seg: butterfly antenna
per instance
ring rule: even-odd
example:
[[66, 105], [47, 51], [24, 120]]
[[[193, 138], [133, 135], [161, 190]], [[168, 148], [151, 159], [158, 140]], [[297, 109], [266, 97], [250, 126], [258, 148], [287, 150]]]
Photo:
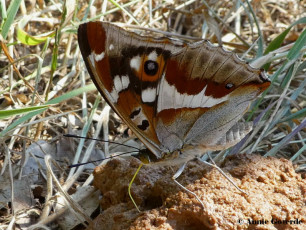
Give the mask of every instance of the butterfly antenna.
[[[139, 213], [140, 211], [131, 193], [131, 188], [133, 183], [141, 168], [149, 160], [145, 159], [141, 159], [145, 156], [141, 155], [139, 157], [142, 162], [139, 166], [134, 175], [132, 179], [129, 184], [128, 189], [128, 193], [131, 200], [134, 205], [138, 211]], [[136, 149], [138, 153], [140, 150], [140, 149], [133, 146], [128, 145], [115, 142], [102, 140], [100, 139], [83, 137], [71, 134], [65, 134], [62, 136], [69, 137], [70, 137], [82, 139], [88, 139], [115, 144]], [[93, 161], [85, 162], [87, 163], [81, 163], [67, 166], [69, 168], [77, 167], [91, 163], [93, 163], [106, 160], [109, 159], [115, 158], [115, 157], [131, 153], [135, 153], [135, 151], [130, 151], [132, 152], [126, 152], [122, 153], [102, 159]], [[144, 155], [147, 157], [147, 156], [145, 153]]]
[[77, 167], [91, 163], [100, 162], [98, 161], [102, 162], [102, 161], [114, 158], [120, 156], [132, 153], [136, 153], [135, 151], [131, 151], [129, 152], [125, 152], [117, 154], [113, 156], [107, 157], [105, 158], [92, 161], [84, 162], [86, 163], [81, 163], [70, 165], [67, 167], [70, 168]]
[[101, 140], [103, 139], [89, 138], [80, 136], [71, 134], [65, 134], [62, 136], [66, 137], [70, 137], [82, 139], [88, 139], [97, 141], [111, 143], [111, 144], [115, 144], [127, 147], [137, 149], [135, 150], [140, 151], [140, 149], [134, 146], [124, 144], [111, 141]]

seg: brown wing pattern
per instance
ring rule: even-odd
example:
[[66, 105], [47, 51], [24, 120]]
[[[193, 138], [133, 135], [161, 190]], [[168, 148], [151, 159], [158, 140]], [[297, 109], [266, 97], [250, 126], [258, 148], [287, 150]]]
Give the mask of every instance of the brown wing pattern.
[[233, 145], [250, 130], [250, 125], [237, 123], [247, 109], [251, 101], [259, 94], [269, 86], [270, 82], [259, 70], [251, 68], [248, 64], [244, 63], [233, 54], [224, 50], [220, 47], [215, 47], [205, 41], [188, 44], [173, 41], [167, 38], [155, 39], [138, 35], [108, 23], [98, 22], [90, 22], [79, 26], [78, 34], [80, 48], [88, 70], [95, 84], [102, 95], [115, 111], [140, 139], [157, 157], [161, 157], [163, 152], [170, 152], [184, 148], [189, 149], [194, 146], [203, 149], [222, 149]]
[[118, 27], [108, 23], [98, 22], [91, 22], [80, 25], [78, 32], [78, 38], [82, 54], [88, 70], [95, 84], [102, 95], [113, 109], [132, 130], [149, 149], [159, 157], [161, 153], [159, 147], [160, 143], [158, 139], [154, 128], [156, 107], [157, 87], [161, 77], [167, 60], [174, 52], [178, 52], [186, 44], [180, 43], [173, 43], [168, 38], [158, 39], [153, 39], [149, 37], [144, 37], [124, 30]]

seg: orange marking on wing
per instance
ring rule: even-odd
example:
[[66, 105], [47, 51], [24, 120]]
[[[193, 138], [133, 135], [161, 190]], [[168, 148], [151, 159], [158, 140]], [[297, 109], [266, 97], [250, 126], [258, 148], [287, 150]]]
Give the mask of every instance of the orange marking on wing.
[[158, 119], [160, 119], [162, 120], [164, 124], [170, 125], [174, 122], [179, 118], [184, 118], [188, 119], [188, 123], [191, 125], [204, 113], [210, 109], [211, 108], [179, 108], [175, 109], [171, 108], [172, 109], [167, 109], [163, 110], [157, 114]]
[[165, 65], [165, 61], [163, 56], [161, 55], [158, 56], [156, 61], [158, 64], [158, 70], [156, 74], [154, 75], [148, 75], [145, 73], [144, 66], [145, 62], [149, 60], [147, 55], [142, 55], [141, 60], [141, 65], [139, 69], [139, 71], [134, 71], [135, 75], [142, 81], [151, 82], [159, 81], [158, 80], [161, 76]]
[[[126, 121], [129, 127], [132, 127], [132, 131], [141, 133], [148, 137], [149, 139], [158, 144], [159, 144], [158, 138], [157, 138], [155, 130], [155, 120], [153, 107], [145, 104], [139, 103], [140, 99], [141, 100], [139, 96], [129, 91], [121, 91], [123, 92], [119, 93], [120, 96], [116, 105], [116, 109], [117, 108], [120, 115], [120, 116], [124, 116], [121, 118]], [[144, 115], [144, 119], [148, 120], [149, 124], [149, 128], [144, 131], [140, 130], [137, 126], [139, 124], [136, 124], [130, 118], [130, 116], [134, 111], [134, 110], [138, 108], [141, 108], [141, 110]]]
[[[156, 62], [158, 63], [158, 70], [156, 74], [152, 76], [151, 75], [147, 75], [143, 69], [142, 72], [142, 80], [145, 81], [149, 81], [153, 82], [158, 80], [161, 76], [162, 71], [164, 68], [165, 63], [164, 59], [162, 55], [159, 55], [157, 58]], [[144, 64], [147, 60], [148, 62], [148, 56], [145, 56], [144, 60]], [[141, 67], [144, 68], [144, 65]]]
[[265, 82], [259, 86], [261, 92], [265, 91], [271, 84], [271, 82]]

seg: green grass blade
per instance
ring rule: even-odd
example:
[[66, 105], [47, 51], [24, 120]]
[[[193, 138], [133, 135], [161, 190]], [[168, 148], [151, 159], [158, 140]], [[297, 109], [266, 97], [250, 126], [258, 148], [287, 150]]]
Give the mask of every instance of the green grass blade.
[[65, 94], [55, 98], [47, 102], [46, 104], [56, 104], [72, 98], [82, 94], [83, 93], [89, 92], [95, 90], [96, 90], [96, 88], [93, 83], [92, 84], [86, 85], [86, 86], [69, 92]]
[[294, 45], [290, 50], [287, 56], [288, 59], [291, 60], [297, 59], [300, 55], [300, 52], [302, 48], [306, 45], [306, 31], [305, 29], [296, 41]]
[[287, 34], [288, 34], [292, 27], [298, 24], [306, 24], [306, 17], [304, 17], [300, 19], [292, 24], [284, 31], [280, 34], [273, 40], [270, 43], [267, 47], [264, 53], [265, 54], [266, 54], [279, 48], [283, 42]]
[[4, 110], [0, 111], [0, 120], [5, 118], [17, 115], [19, 115], [30, 112], [36, 111], [42, 109], [47, 108], [50, 106], [48, 105], [44, 105], [40, 106], [36, 106], [24, 108], [18, 109]]
[[10, 5], [7, 12], [7, 17], [3, 23], [2, 26], [1, 30], [1, 34], [4, 39], [6, 39], [7, 36], [11, 26], [14, 22], [14, 20], [20, 5], [22, 0], [13, 0]]
[[0, 0], [0, 11], [2, 19], [1, 26], [2, 28], [2, 23], [6, 20], [7, 16], [6, 7], [6, 1], [4, 0]]
[[[288, 33], [289, 33], [292, 27], [299, 24], [306, 24], [306, 17], [303, 17], [292, 24], [284, 31], [280, 34], [273, 40], [270, 43], [267, 47], [264, 53], [265, 55], [272, 51], [276, 50], [276, 49], [280, 48], [280, 47]], [[268, 70], [270, 66], [271, 63], [268, 63], [263, 66], [263, 68], [266, 70]]]
[[45, 35], [37, 36], [33, 36], [27, 33], [22, 29], [19, 26], [17, 29], [17, 39], [23, 44], [32, 46], [40, 44], [44, 42], [46, 42], [49, 37], [54, 37], [55, 33], [54, 31], [49, 33]]
[[293, 119], [297, 119], [301, 118], [306, 117], [306, 108], [301, 109], [303, 110], [299, 110], [299, 111], [288, 116], [279, 121], [279, 123], [280, 123], [293, 120]]

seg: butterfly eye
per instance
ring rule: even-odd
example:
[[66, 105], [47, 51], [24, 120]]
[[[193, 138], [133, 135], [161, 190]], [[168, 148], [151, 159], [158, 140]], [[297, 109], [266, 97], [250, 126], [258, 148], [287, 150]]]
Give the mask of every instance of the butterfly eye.
[[227, 88], [225, 89], [230, 89], [235, 86], [233, 85], [235, 84], [230, 83], [227, 83], [225, 87]]
[[158, 69], [158, 63], [154, 61], [149, 60], [145, 62], [144, 65], [144, 70], [147, 75], [153, 76], [157, 73]]

